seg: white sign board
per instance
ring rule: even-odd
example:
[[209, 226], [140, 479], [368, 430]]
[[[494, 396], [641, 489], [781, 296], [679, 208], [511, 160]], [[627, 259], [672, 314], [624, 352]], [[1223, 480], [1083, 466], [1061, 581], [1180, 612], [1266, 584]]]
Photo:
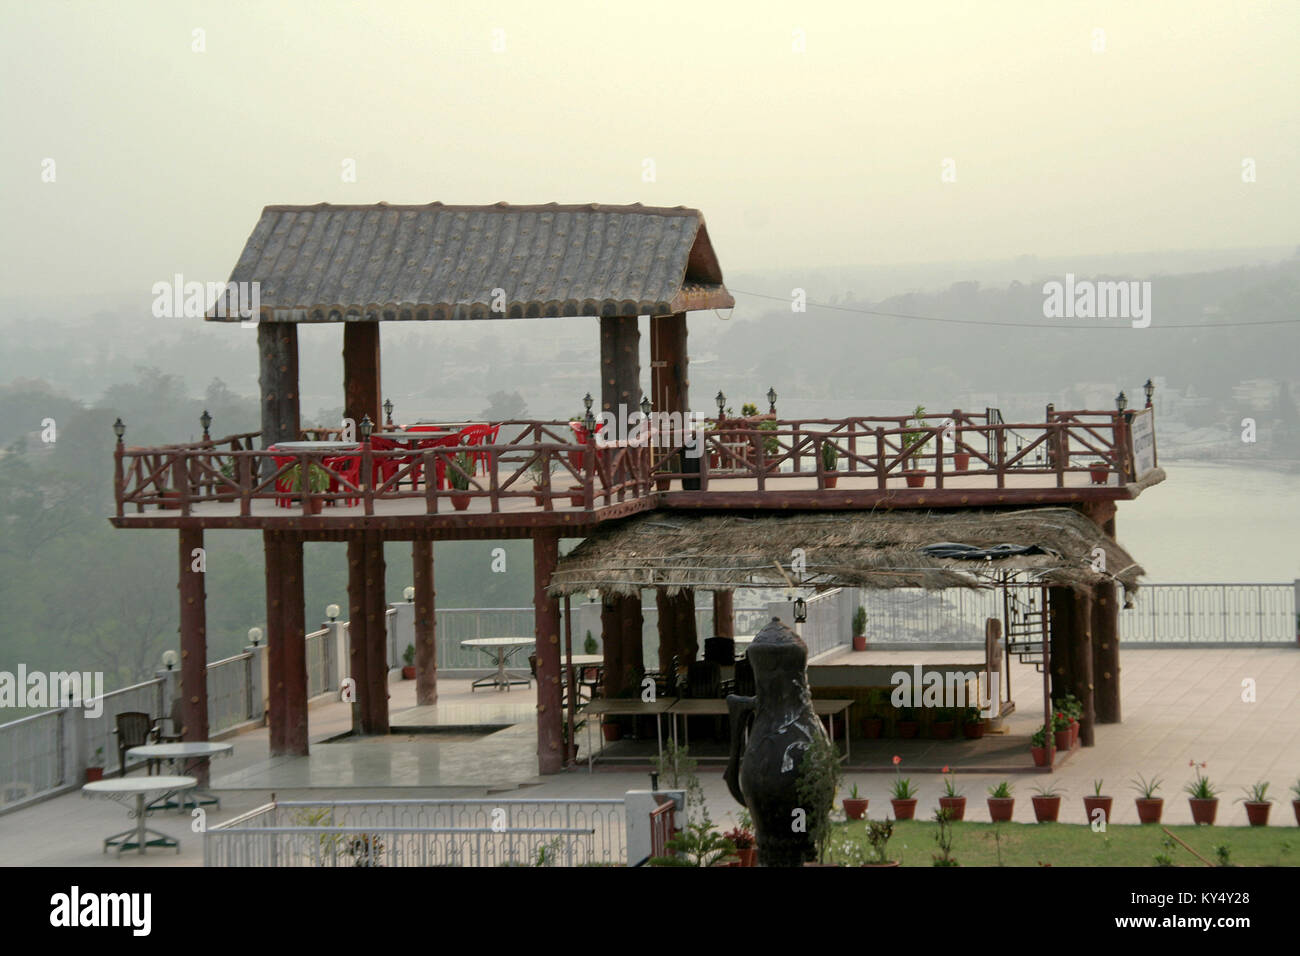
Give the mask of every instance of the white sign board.
[[1156, 452], [1154, 428], [1153, 409], [1145, 408], [1133, 414], [1130, 429], [1130, 434], [1132, 445], [1135, 477], [1139, 479], [1148, 471], [1156, 467]]

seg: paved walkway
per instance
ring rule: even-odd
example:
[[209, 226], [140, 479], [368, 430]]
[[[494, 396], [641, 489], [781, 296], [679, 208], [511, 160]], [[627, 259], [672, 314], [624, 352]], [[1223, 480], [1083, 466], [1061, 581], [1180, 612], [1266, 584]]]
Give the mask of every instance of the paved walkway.
[[[1008, 775], [1018, 796], [1014, 819], [1032, 823], [1031, 787], [1049, 782], [1065, 789], [1061, 821], [1085, 823], [1081, 797], [1092, 792], [1092, 780], [1104, 778], [1104, 791], [1115, 797], [1114, 823], [1136, 823], [1129, 780], [1137, 774], [1164, 778], [1165, 822], [1191, 823], [1182, 785], [1193, 776], [1188, 761], [1208, 762], [1207, 774], [1223, 789], [1218, 822], [1232, 827], [1246, 824], [1240, 788], [1262, 778], [1272, 782], [1273, 826], [1296, 827], [1288, 790], [1300, 772], [1300, 648], [1129, 650], [1123, 656], [1124, 724], [1098, 727], [1096, 747], [1080, 750], [1054, 773], [993, 774], [967, 771], [954, 759], [957, 781], [969, 798], [968, 819], [986, 820], [985, 789]], [[394, 722], [431, 726], [448, 723], [477, 725], [474, 731], [412, 734], [397, 732], [384, 739], [346, 739], [326, 742], [350, 730], [350, 705], [328, 702], [310, 711], [311, 757], [268, 758], [268, 733], [264, 727], [233, 737], [235, 756], [212, 763], [213, 787], [222, 798], [222, 808], [206, 814], [211, 824], [264, 804], [273, 792], [282, 798], [482, 797], [498, 793], [544, 797], [612, 797], [649, 785], [645, 770], [583, 769], [545, 778], [536, 774], [532, 694], [522, 687], [507, 693], [468, 690], [468, 681], [443, 681], [437, 713], [414, 708], [414, 682], [390, 684]], [[188, 815], [169, 813], [151, 815], [150, 826], [181, 838], [182, 851], [116, 856], [100, 854], [101, 838], [129, 826], [125, 808], [72, 793], [0, 817], [0, 858], [10, 865], [202, 865], [202, 842]], [[1012, 734], [1027, 733], [1039, 720], [1041, 676], [1023, 666], [1010, 675], [1020, 711], [1009, 720]], [[873, 818], [886, 815], [892, 772], [849, 771], [841, 793], [857, 782]], [[700, 774], [714, 820], [727, 823], [738, 809], [721, 780], [721, 764], [702, 764]], [[938, 774], [913, 774], [925, 816], [943, 790]], [[893, 741], [855, 741], [854, 752], [882, 757], [896, 749]], [[1255, 681], [1255, 703], [1242, 701], [1243, 681]]]

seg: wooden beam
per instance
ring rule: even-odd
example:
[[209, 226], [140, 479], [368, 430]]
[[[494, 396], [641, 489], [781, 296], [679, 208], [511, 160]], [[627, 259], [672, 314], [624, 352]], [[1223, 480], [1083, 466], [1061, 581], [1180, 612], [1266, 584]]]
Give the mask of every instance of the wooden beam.
[[730, 590], [714, 590], [713, 595], [714, 623], [714, 636], [729, 638], [734, 638], [735, 634], [734, 613], [734, 592]]
[[378, 427], [383, 424], [380, 367], [380, 322], [367, 322], [348, 322], [344, 324], [343, 349], [344, 379], [344, 416], [359, 424], [365, 415]]
[[1094, 695], [1093, 664], [1092, 597], [1087, 593], [1074, 593], [1074, 619], [1076, 623], [1069, 651], [1071, 662], [1072, 693], [1081, 702], [1083, 710], [1079, 730], [1079, 739], [1082, 746], [1089, 747], [1094, 746], [1096, 717]]
[[272, 757], [286, 754], [286, 723], [287, 701], [282, 657], [285, 643], [283, 629], [280, 533], [275, 531], [263, 531], [267, 632], [268, 700], [267, 715], [269, 727], [269, 746]]
[[278, 657], [285, 687], [283, 753], [304, 757], [309, 754], [308, 729], [305, 599], [303, 541], [295, 535], [282, 533], [279, 547], [281, 583], [280, 590], [283, 647]]
[[624, 406], [624, 415], [638, 414], [641, 395], [639, 375], [639, 334], [637, 317], [600, 317], [601, 405], [601, 409], [619, 415], [619, 405]]
[[643, 617], [641, 597], [639, 593], [633, 596], [622, 596], [619, 602], [620, 616], [620, 635], [622, 646], [623, 687], [636, 689], [638, 681], [645, 671], [643, 647]]
[[650, 318], [652, 400], [656, 412], [677, 412], [684, 415], [690, 410], [686, 314], [682, 312], [664, 316], [655, 316]]
[[553, 531], [537, 535], [533, 540], [535, 634], [537, 662], [537, 720], [539, 774], [554, 774], [562, 771], [564, 763], [560, 674], [560, 633], [561, 625], [558, 599], [549, 596], [547, 590], [558, 561], [558, 534]]
[[1075, 643], [1077, 634], [1077, 623], [1075, 615], [1075, 594], [1069, 587], [1050, 587], [1048, 591], [1048, 605], [1050, 625], [1052, 669], [1052, 698], [1059, 698], [1073, 691], [1075, 684], [1071, 647]]
[[[182, 735], [184, 741], [207, 741], [209, 732], [206, 669], [207, 658], [205, 596], [205, 576], [203, 560], [203, 532], [199, 529], [182, 529], [178, 535], [179, 542], [180, 652], [181, 661], [180, 680]], [[195, 771], [201, 785], [207, 785], [208, 763], [205, 759]]]
[[436, 598], [433, 542], [428, 540], [417, 540], [412, 543], [412, 555], [415, 614], [414, 630], [416, 680], [416, 703], [421, 706], [437, 704]]
[[679, 666], [687, 666], [698, 657], [699, 646], [694, 611], [694, 589], [684, 588], [670, 596], [665, 588], [656, 588], [656, 603], [658, 611], [659, 653], [660, 672], [667, 675], [671, 673], [672, 658], [676, 655]]
[[367, 696], [369, 692], [367, 641], [367, 600], [365, 535], [357, 534], [347, 539], [349, 614], [349, 658], [348, 675], [353, 681], [355, 700], [353, 706], [353, 734], [368, 733]]
[[297, 326], [293, 323], [259, 322], [257, 328], [259, 355], [259, 387], [262, 399], [261, 416], [261, 437], [263, 448], [278, 441], [298, 440], [300, 426], [298, 349]]
[[1119, 610], [1118, 589], [1112, 581], [1104, 581], [1095, 586], [1091, 603], [1096, 720], [1100, 724], [1121, 723], [1119, 639]]
[[610, 698], [616, 697], [622, 688], [623, 662], [622, 617], [619, 597], [602, 595], [602, 601], [600, 618], [603, 661], [603, 695]]
[[365, 535], [366, 645], [366, 664], [367, 693], [363, 710], [366, 720], [366, 733], [380, 735], [389, 733], [388, 695], [387, 606], [385, 591], [385, 566], [382, 535], [368, 531]]

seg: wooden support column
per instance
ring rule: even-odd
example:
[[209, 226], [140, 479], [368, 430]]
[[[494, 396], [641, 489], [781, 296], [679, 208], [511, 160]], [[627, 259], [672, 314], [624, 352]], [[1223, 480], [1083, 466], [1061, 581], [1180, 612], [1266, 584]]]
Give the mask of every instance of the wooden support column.
[[1055, 699], [1072, 692], [1075, 682], [1073, 670], [1074, 656], [1070, 650], [1076, 641], [1078, 626], [1075, 614], [1076, 596], [1069, 587], [1048, 587], [1048, 608], [1050, 621], [1052, 694]]
[[[259, 388], [262, 396], [261, 417], [261, 441], [264, 448], [278, 441], [298, 440], [300, 424], [298, 347], [297, 325], [292, 323], [259, 322], [257, 328], [259, 355]], [[268, 460], [263, 466], [269, 470], [273, 465]]]
[[643, 618], [641, 598], [639, 594], [623, 597], [620, 601], [620, 631], [622, 646], [623, 687], [635, 686], [645, 671], [642, 634], [643, 634]]
[[601, 403], [601, 409], [619, 416], [619, 405], [624, 406], [624, 415], [639, 413], [641, 394], [639, 376], [639, 341], [638, 318], [634, 316], [600, 317]]
[[656, 412], [678, 412], [684, 414], [689, 410], [689, 390], [686, 313], [678, 313], [650, 318], [652, 399]]
[[282, 626], [282, 609], [280, 563], [281, 559], [278, 532], [267, 530], [263, 532], [267, 635], [267, 719], [269, 730], [269, 746], [272, 757], [284, 754], [286, 701], [281, 656], [284, 644], [281, 634]]
[[537, 666], [538, 761], [540, 774], [560, 773], [564, 764], [562, 713], [560, 678], [560, 636], [561, 624], [558, 600], [547, 593], [558, 559], [558, 533], [551, 530], [537, 532], [533, 540], [534, 601]]
[[382, 425], [381, 409], [382, 405], [380, 367], [380, 329], [378, 321], [345, 322], [343, 341], [344, 389], [344, 415], [359, 424], [365, 415], [377, 426]]
[[[180, 528], [179, 537], [180, 652], [181, 662], [180, 684], [182, 735], [184, 741], [207, 741], [209, 732], [206, 675], [207, 650], [206, 645], [205, 578], [203, 559], [203, 531], [199, 528]], [[206, 786], [208, 778], [208, 761], [204, 760], [194, 769], [201, 786]]]
[[368, 691], [367, 620], [366, 610], [367, 592], [366, 581], [365, 542], [363, 534], [348, 538], [347, 545], [348, 567], [349, 623], [349, 650], [348, 677], [352, 678], [355, 697], [353, 705], [353, 734], [368, 733], [367, 700]]
[[385, 566], [382, 535], [378, 532], [365, 532], [366, 641], [365, 650], [367, 661], [367, 704], [363, 709], [366, 715], [366, 733], [381, 735], [389, 733], [388, 700], [387, 606], [385, 592]]
[[1093, 679], [1095, 686], [1096, 722], [1102, 724], [1121, 723], [1119, 636], [1119, 606], [1118, 589], [1112, 581], [1105, 581], [1095, 585], [1091, 607], [1093, 650]]
[[713, 595], [714, 625], [714, 636], [728, 638], [734, 638], [735, 634], [734, 617], [734, 592], [730, 590], [714, 590]]
[[437, 704], [436, 598], [433, 542], [429, 540], [415, 540], [412, 545], [412, 557], [415, 612], [414, 630], [416, 680], [416, 700], [418, 706]]
[[670, 596], [664, 588], [656, 588], [656, 603], [658, 611], [659, 651], [660, 672], [666, 674], [670, 673], [672, 657], [676, 656], [680, 666], [685, 667], [696, 660], [699, 649], [694, 610], [694, 589], [682, 589]]
[[1079, 739], [1082, 746], [1090, 747], [1094, 745], [1096, 716], [1094, 700], [1092, 614], [1092, 598], [1090, 593], [1074, 593], [1074, 619], [1076, 623], [1069, 649], [1071, 664], [1072, 694], [1082, 703], [1083, 713], [1080, 719]]
[[280, 599], [281, 603], [283, 648], [278, 656], [282, 669], [282, 677], [285, 687], [285, 700], [283, 745], [285, 754], [304, 756], [308, 755], [308, 689], [307, 685], [305, 595], [303, 539], [283, 531], [280, 545], [281, 571]]

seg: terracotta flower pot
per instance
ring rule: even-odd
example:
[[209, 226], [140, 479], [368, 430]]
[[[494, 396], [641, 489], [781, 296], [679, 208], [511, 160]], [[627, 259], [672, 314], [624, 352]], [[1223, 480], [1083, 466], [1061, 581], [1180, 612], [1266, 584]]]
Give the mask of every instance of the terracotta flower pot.
[[852, 640], [853, 651], [864, 652], [867, 648], [867, 641], [865, 635], [855, 635]]
[[1096, 796], [1088, 797], [1083, 798], [1087, 818], [1089, 825], [1098, 819], [1096, 811], [1100, 810], [1102, 814], [1100, 818], [1102, 822], [1109, 824], [1111, 818], [1113, 798], [1108, 796]]
[[954, 466], [956, 471], [967, 471], [969, 467], [970, 453], [954, 453], [953, 458]]
[[742, 867], [756, 867], [757, 852], [756, 848], [737, 849], [737, 855], [739, 858], [739, 865]]
[[402, 676], [404, 680], [414, 680], [416, 676], [416, 669], [414, 665], [402, 666]]
[[896, 820], [910, 820], [914, 818], [917, 803], [917, 799], [913, 798], [909, 799], [891, 799], [891, 803]]
[[1248, 801], [1244, 801], [1249, 822], [1251, 826], [1267, 826], [1271, 805], [1271, 801], [1260, 802]]
[[898, 721], [895, 726], [900, 738], [909, 739], [917, 737], [920, 725], [918, 721]]
[[469, 494], [461, 494], [453, 493], [450, 497], [454, 509], [458, 511], [463, 511], [467, 509], [471, 500]]
[[939, 721], [931, 724], [931, 734], [933, 739], [951, 739], [955, 725], [954, 721]]
[[1056, 822], [1059, 815], [1061, 796], [1033, 796], [1032, 800], [1037, 822]]
[[535, 491], [533, 494], [533, 498], [536, 506], [543, 507], [545, 503], [545, 498], [544, 494]]
[[847, 818], [851, 820], [860, 820], [865, 816], [868, 806], [868, 799], [862, 798], [858, 799], [852, 798], [844, 798], [843, 803], [844, 808]]
[[655, 482], [657, 491], [662, 492], [670, 491], [671, 479], [665, 478], [656, 478]]
[[861, 724], [861, 735], [870, 739], [878, 739], [882, 734], [884, 722], [881, 718], [865, 718]]
[[621, 739], [621, 726], [617, 723], [602, 723], [601, 728], [605, 741], [610, 742], [614, 742]]
[[1140, 823], [1145, 824], [1157, 824], [1161, 821], [1163, 806], [1163, 798], [1139, 798], [1135, 801]]
[[827, 474], [824, 479], [825, 483], [825, 488], [829, 489], [833, 489], [836, 487], [838, 479], [838, 474]]
[[1110, 470], [1104, 467], [1091, 467], [1090, 472], [1091, 480], [1093, 484], [1106, 484]]
[[1045, 747], [1031, 747], [1031, 753], [1033, 760], [1035, 766], [1048, 766], [1052, 764], [1055, 756], [1055, 748], [1050, 749]]
[[1189, 800], [1194, 824], [1213, 825], [1217, 813], [1218, 798], [1205, 799], [1189, 798]]
[[925, 474], [918, 470], [903, 471], [906, 481], [907, 488], [920, 488], [924, 487], [925, 479]]
[[103, 779], [103, 767], [86, 767], [86, 782], [96, 782]]
[[968, 739], [981, 739], [984, 735], [984, 724], [982, 720], [968, 722], [963, 724], [963, 734]]
[[1069, 729], [1055, 731], [1054, 736], [1055, 748], [1059, 751], [1069, 751], [1071, 747], [1071, 733]]
[[987, 803], [990, 817], [993, 822], [1007, 822], [1011, 820], [1015, 801], [1014, 797], [1003, 798], [995, 797], [987, 797]]
[[941, 809], [950, 811], [950, 818], [955, 821], [960, 821], [964, 819], [966, 800], [965, 796], [949, 797], [945, 796], [939, 798], [939, 804]]
[[570, 489], [569, 499], [571, 507], [583, 507], [585, 504], [585, 493], [580, 489]]
[[312, 498], [307, 500], [306, 505], [307, 512], [312, 515], [321, 515], [324, 502], [321, 498]]

